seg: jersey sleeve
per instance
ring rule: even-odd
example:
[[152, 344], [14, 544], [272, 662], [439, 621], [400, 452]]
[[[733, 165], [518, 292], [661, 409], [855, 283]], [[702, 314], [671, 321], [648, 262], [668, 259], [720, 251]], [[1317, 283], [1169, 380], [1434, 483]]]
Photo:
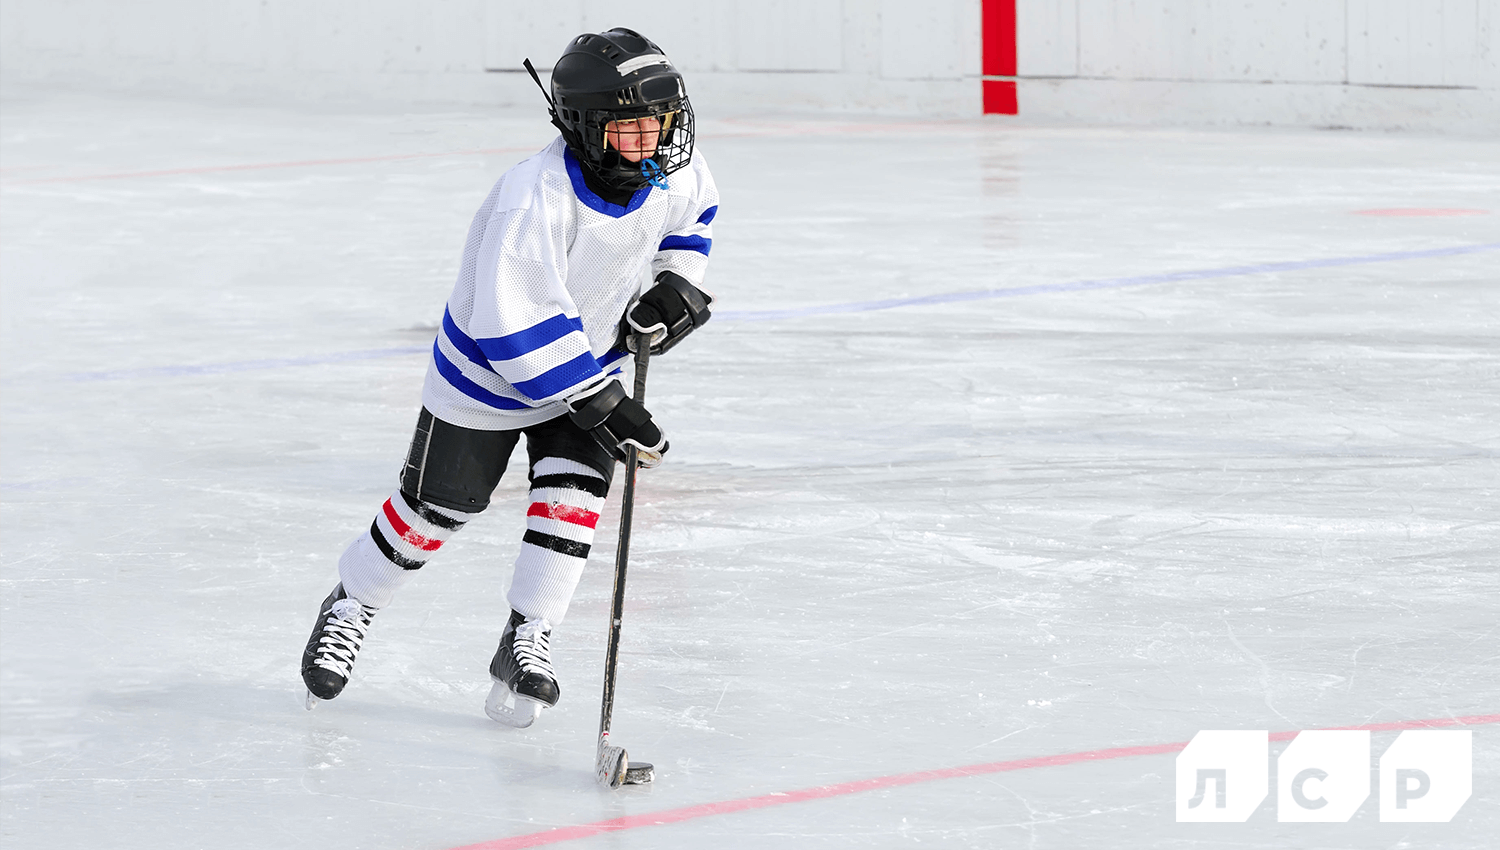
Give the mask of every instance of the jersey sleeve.
[[692, 168], [693, 185], [687, 201], [676, 221], [669, 222], [669, 230], [660, 243], [652, 264], [652, 278], [664, 271], [673, 271], [701, 288], [704, 281], [709, 254], [712, 246], [712, 223], [718, 211], [718, 193], [712, 176], [700, 156], [696, 156]]
[[469, 329], [476, 348], [485, 364], [534, 405], [567, 398], [599, 381], [604, 373], [594, 356], [578, 310], [564, 284], [567, 276], [566, 233], [540, 199], [531, 206], [497, 213], [490, 223], [477, 267], [485, 272], [476, 276], [475, 301]]

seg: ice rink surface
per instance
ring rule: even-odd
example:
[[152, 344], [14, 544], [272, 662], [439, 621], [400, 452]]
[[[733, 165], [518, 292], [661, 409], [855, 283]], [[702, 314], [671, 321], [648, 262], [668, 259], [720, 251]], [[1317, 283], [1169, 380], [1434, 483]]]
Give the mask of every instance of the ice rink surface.
[[[616, 741], [659, 768], [654, 787], [601, 791], [591, 777], [616, 519], [605, 519], [572, 611], [553, 639], [564, 699], [528, 731], [500, 728], [481, 711], [524, 513], [524, 478], [513, 463], [495, 501], [377, 617], [349, 688], [337, 701], [304, 712], [298, 658], [341, 551], [391, 493], [416, 416], [425, 361], [473, 212], [497, 176], [552, 137], [541, 110], [440, 112], [219, 105], [9, 89], [4, 100], [0, 275], [3, 285], [3, 834], [5, 848], [498, 848], [1193, 847], [1491, 847], [1500, 828], [1500, 725], [1460, 721], [1474, 732], [1474, 796], [1450, 824], [1380, 823], [1374, 794], [1347, 824], [1277, 823], [1275, 791], [1246, 824], [1176, 824], [1172, 755], [1100, 752], [1186, 742], [1199, 729], [1293, 730], [1375, 725], [1372, 765], [1404, 723], [1500, 714], [1500, 146], [1492, 141], [1375, 132], [1068, 128], [973, 120], [758, 118], [699, 103], [701, 142], [723, 193], [708, 284], [719, 295], [714, 322], [651, 368], [651, 406], [673, 439], [667, 464], [641, 475], [615, 723]], [[1056, 756], [964, 778], [922, 772]]]

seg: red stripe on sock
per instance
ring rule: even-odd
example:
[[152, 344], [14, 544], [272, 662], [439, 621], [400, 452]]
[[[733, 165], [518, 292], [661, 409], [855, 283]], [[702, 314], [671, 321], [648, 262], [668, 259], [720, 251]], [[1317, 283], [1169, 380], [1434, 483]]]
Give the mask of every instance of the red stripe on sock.
[[409, 525], [402, 520], [394, 508], [392, 501], [388, 499], [383, 506], [384, 513], [393, 528], [402, 540], [424, 551], [435, 551], [442, 545], [444, 541], [423, 536], [414, 532]]
[[533, 502], [527, 513], [528, 517], [534, 516], [559, 520], [593, 529], [595, 529], [600, 514], [578, 507], [564, 504], [553, 504], [545, 502]]

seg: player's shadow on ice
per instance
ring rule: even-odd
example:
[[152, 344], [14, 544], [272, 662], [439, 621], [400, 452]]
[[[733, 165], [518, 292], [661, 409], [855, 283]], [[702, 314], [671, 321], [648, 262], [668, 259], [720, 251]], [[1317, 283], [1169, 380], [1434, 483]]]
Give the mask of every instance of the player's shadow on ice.
[[417, 731], [436, 732], [490, 733], [488, 737], [505, 740], [507, 731], [484, 716], [477, 700], [456, 698], [442, 706], [430, 706], [395, 697], [389, 691], [374, 689], [368, 696], [353, 690], [308, 712], [304, 704], [306, 690], [294, 679], [284, 687], [271, 687], [226, 679], [216, 680], [199, 676], [185, 683], [123, 682], [113, 686], [103, 681], [84, 702], [84, 713], [89, 722], [129, 727], [141, 736], [156, 732], [183, 740], [198, 734], [215, 739], [240, 738], [255, 729], [274, 738], [278, 729], [297, 735], [311, 726], [342, 729], [348, 735], [401, 735], [400, 728], [419, 738]]
[[471, 700], [454, 700], [452, 708], [424, 706], [393, 698], [392, 692], [374, 688], [368, 697], [351, 692], [310, 712], [304, 708], [301, 687], [264, 687], [245, 682], [200, 677], [168, 685], [147, 681], [104, 683], [83, 701], [83, 715], [71, 726], [79, 745], [120, 778], [163, 777], [184, 781], [298, 781], [310, 791], [337, 792], [374, 770], [396, 764], [476, 770], [499, 787], [525, 783], [572, 788], [592, 787], [592, 738], [568, 721], [526, 731], [499, 727]]

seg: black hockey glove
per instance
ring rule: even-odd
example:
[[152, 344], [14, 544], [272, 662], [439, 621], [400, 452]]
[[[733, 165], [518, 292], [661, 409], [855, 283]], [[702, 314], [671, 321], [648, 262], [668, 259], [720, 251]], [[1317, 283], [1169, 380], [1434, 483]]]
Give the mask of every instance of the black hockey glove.
[[577, 426], [591, 434], [596, 441], [619, 460], [625, 461], [625, 446], [634, 445], [638, 450], [638, 464], [649, 469], [658, 465], [669, 446], [662, 431], [652, 420], [650, 413], [640, 404], [626, 394], [624, 389], [617, 381], [609, 380], [602, 385], [567, 400], [571, 419]]
[[650, 288], [627, 310], [620, 329], [625, 347], [631, 351], [635, 350], [635, 333], [651, 333], [651, 353], [657, 355], [667, 352], [695, 329], [708, 321], [711, 316], [709, 305], [714, 301], [711, 294], [697, 287], [683, 277], [671, 271], [664, 271], [657, 275], [655, 285]]

